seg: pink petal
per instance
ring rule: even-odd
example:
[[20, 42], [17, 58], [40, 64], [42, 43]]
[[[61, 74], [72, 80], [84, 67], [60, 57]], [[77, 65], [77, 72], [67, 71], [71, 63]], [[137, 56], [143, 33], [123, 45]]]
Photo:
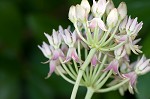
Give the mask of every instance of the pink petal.
[[98, 22], [98, 26], [104, 31], [107, 31], [106, 27], [103, 21], [99, 18]]
[[97, 25], [97, 21], [95, 17], [94, 19], [92, 19], [90, 24], [89, 27], [91, 28], [95, 28]]
[[122, 75], [123, 77], [131, 79], [130, 80], [130, 85], [133, 87], [136, 83], [137, 76], [135, 72], [129, 72], [131, 73], [123, 74]]
[[94, 55], [91, 61], [92, 66], [96, 66], [97, 64], [97, 57], [98, 56]]
[[49, 66], [50, 69], [48, 74], [46, 78], [45, 79], [49, 78], [51, 75], [55, 70], [56, 65], [56, 61], [55, 60], [51, 60]]
[[115, 60], [115, 59], [102, 71], [106, 71], [113, 70], [115, 73], [120, 75], [118, 68], [120, 67], [118, 67], [119, 65], [118, 60]]
[[73, 60], [74, 60], [79, 63], [79, 59], [75, 48], [72, 48], [71, 56]]
[[59, 51], [58, 50], [54, 50], [53, 53], [53, 57], [52, 58], [53, 60], [57, 60], [59, 57]]

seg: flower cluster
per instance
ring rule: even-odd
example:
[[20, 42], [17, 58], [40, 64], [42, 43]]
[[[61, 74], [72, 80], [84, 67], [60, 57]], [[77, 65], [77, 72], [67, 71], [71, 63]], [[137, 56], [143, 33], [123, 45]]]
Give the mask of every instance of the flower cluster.
[[[140, 46], [136, 44], [142, 39], [136, 39], [138, 34], [142, 27], [143, 22], [138, 23], [138, 18], [133, 19], [127, 15], [127, 5], [122, 1], [116, 9], [112, 0], [99, 0], [97, 1], [93, 0], [93, 4], [91, 7], [87, 0], [82, 0], [81, 3], [70, 7], [69, 14], [68, 13], [69, 20], [73, 23], [75, 30], [71, 31], [70, 27], [63, 29], [60, 25], [58, 31], [54, 30], [51, 35], [44, 33], [50, 44], [43, 42], [43, 46], [38, 46], [48, 60], [48, 61], [44, 63], [49, 63], [50, 69], [47, 78], [54, 72], [62, 77], [67, 81], [75, 85], [72, 92], [71, 99], [75, 99], [78, 87], [83, 86], [87, 87], [88, 90], [86, 95], [86, 99], [91, 99], [93, 92], [106, 92], [118, 89], [122, 96], [127, 89], [130, 93], [134, 93], [136, 86], [138, 76], [146, 73], [150, 71], [150, 59], [146, 59], [144, 55], [139, 59], [135, 62], [131, 63], [130, 58], [131, 53], [138, 55], [142, 52]], [[111, 77], [115, 79], [108, 84], [107, 80]], [[109, 86], [107, 88], [103, 88], [104, 84]]]

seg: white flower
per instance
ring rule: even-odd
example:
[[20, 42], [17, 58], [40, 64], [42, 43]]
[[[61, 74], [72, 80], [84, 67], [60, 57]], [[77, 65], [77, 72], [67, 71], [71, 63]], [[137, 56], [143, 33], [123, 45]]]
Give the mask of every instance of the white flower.
[[53, 29], [53, 31], [52, 36], [48, 35], [50, 34], [44, 33], [48, 40], [51, 45], [56, 49], [60, 47], [61, 41], [61, 37], [60, 33], [59, 33]]
[[137, 34], [141, 29], [143, 25], [143, 22], [138, 23], [137, 20], [139, 18], [131, 19], [131, 17], [129, 15], [128, 21], [126, 25], [126, 31], [128, 35], [137, 35]]
[[39, 48], [43, 53], [45, 57], [51, 59], [52, 55], [52, 53], [49, 45], [44, 42], [43, 41], [42, 47], [38, 45]]
[[150, 59], [145, 59], [147, 58], [143, 55], [142, 57], [137, 63], [135, 67], [135, 72], [138, 74], [144, 74], [150, 71]]
[[65, 43], [70, 47], [73, 47], [76, 41], [76, 32], [70, 33], [69, 32], [66, 28], [64, 32], [66, 33], [63, 34], [62, 32], [61, 34]]
[[107, 0], [98, 0], [98, 2], [97, 2], [94, 0], [93, 0], [92, 13], [95, 15], [93, 16], [99, 17], [103, 17], [101, 16], [105, 13], [106, 7], [108, 3], [108, 2], [105, 1]]

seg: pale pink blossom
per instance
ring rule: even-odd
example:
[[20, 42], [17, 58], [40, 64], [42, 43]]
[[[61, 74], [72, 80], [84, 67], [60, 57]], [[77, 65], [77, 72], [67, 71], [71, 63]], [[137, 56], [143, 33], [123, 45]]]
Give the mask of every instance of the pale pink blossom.
[[93, 4], [92, 9], [93, 14], [98, 17], [103, 17], [101, 16], [105, 13], [106, 7], [108, 3], [108, 2], [105, 1], [107, 0], [98, 0], [97, 2], [94, 0], [93, 0]]
[[48, 35], [50, 34], [44, 33], [50, 44], [52, 46], [55, 48], [59, 48], [59, 47], [61, 43], [61, 34], [56, 31], [53, 29], [53, 31], [52, 36]]
[[129, 79], [129, 83], [131, 87], [134, 87], [136, 85], [137, 79], [137, 74], [134, 72], [128, 72], [130, 73], [122, 74], [123, 77]]
[[52, 53], [50, 47], [47, 43], [43, 42], [42, 46], [39, 46], [38, 44], [39, 49], [41, 50], [45, 57], [50, 59], [52, 57]]
[[104, 30], [102, 31], [107, 31], [105, 24], [101, 19], [102, 18], [93, 18], [90, 22], [89, 28], [90, 27], [91, 28], [95, 28], [96, 26], [100, 27], [100, 29]]
[[75, 48], [73, 47], [69, 47], [69, 49], [67, 53], [66, 60], [63, 62], [65, 63], [71, 60], [72, 59], [77, 62], [80, 63], [81, 62], [78, 56]]
[[148, 72], [149, 70], [150, 72], [150, 59], [145, 59], [147, 58], [143, 55], [141, 59], [137, 61], [137, 63], [135, 67], [135, 72], [138, 74], [144, 74]]
[[118, 68], [119, 68], [119, 64], [118, 60], [114, 59], [114, 60], [110, 62], [110, 64], [102, 71], [106, 71], [113, 70], [113, 71], [115, 74], [119, 74], [120, 75]]

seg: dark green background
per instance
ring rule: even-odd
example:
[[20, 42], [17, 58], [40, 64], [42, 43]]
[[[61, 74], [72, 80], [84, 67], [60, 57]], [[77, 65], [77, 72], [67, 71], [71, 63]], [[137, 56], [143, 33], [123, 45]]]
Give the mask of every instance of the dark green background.
[[[45, 32], [51, 33], [53, 28], [56, 29], [58, 28], [58, 25], [62, 25], [65, 29], [71, 23], [68, 19], [68, 11], [70, 6], [74, 4], [80, 3], [80, 0], [0, 0], [0, 99], [69, 99], [73, 85], [69, 84], [60, 77], [53, 74], [51, 78], [45, 80], [44, 78], [47, 74], [48, 70], [48, 64], [44, 65], [39, 62], [46, 61], [46, 59], [38, 48], [37, 45], [42, 43], [42, 41], [48, 41], [43, 34]], [[150, 42], [150, 30], [149, 32], [150, 26], [150, 0], [125, 0], [128, 6], [128, 14], [134, 17], [139, 16], [139, 21], [143, 21], [144, 25], [142, 30], [139, 36], [143, 40], [139, 43], [144, 46], [142, 49], [146, 56], [150, 58], [150, 48], [149, 50]], [[127, 92], [123, 98], [118, 93], [118, 91], [104, 94], [95, 94], [93, 99], [125, 99], [129, 98], [136, 99], [150, 99], [150, 73], [139, 78], [137, 86], [138, 86], [139, 94], [137, 95], [131, 95]], [[78, 95], [78, 99], [83, 99], [86, 89], [81, 87]], [[122, 0], [114, 0], [116, 7]]]

